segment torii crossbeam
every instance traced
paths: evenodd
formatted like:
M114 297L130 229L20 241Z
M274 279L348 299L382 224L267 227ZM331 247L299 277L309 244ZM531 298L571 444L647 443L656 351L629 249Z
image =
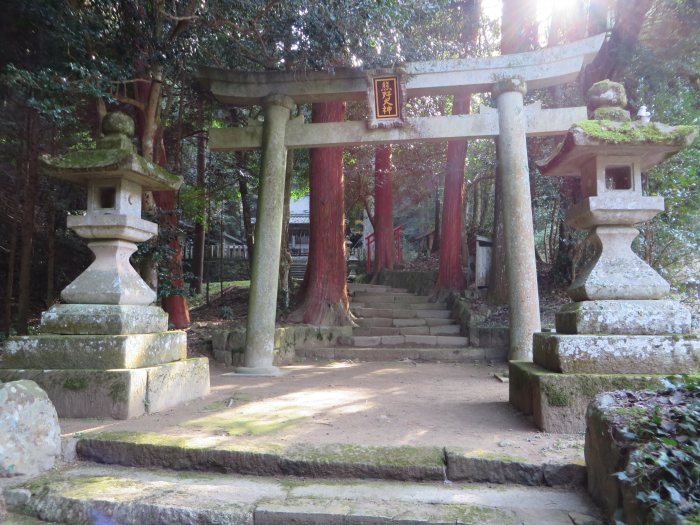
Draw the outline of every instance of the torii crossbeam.
M307 124L300 118L289 120L294 103L309 103L333 100L356 100L366 96L373 72L347 68L333 72L237 72L201 67L198 78L224 104L264 106L264 124L242 128L208 130L212 151L235 151L261 148L263 152L257 220L257 233L253 257L244 366L236 370L241 373L275 375L280 372L272 365L281 237L286 149L497 137L500 157L499 170L503 179L504 232L511 318L509 359L531 360L532 334L540 330L534 239L526 145L526 136L563 134L575 122L586 118L586 107L542 109L539 104L524 107L523 98L527 88L542 88L575 80L582 68L593 60L604 40L603 33L571 44L527 53L484 58L410 63L395 69L402 77L403 97L491 91L497 108L485 108L480 114L404 119L395 127L374 129L363 122Z

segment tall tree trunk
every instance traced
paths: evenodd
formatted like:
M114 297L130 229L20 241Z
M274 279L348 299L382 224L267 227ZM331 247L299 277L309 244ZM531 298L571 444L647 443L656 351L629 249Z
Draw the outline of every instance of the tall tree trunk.
M176 210L176 193L172 191L160 191L152 193L159 209L161 237L165 234L168 246L172 249L171 255L165 263L170 279L170 286L174 289L162 298L162 307L169 315L169 324L178 329L186 328L191 324L186 298L181 294L185 284L182 269L182 250L177 234L178 220Z
M592 63L585 69L583 79L583 92L586 93L589 87L596 82L604 79L621 80L622 67L626 65L639 41L639 36L648 12L652 8L653 0L616 0L615 21L609 39L605 41ZM589 27L597 29L607 23L610 6L610 0L593 0L589 9Z
M206 205L206 200L202 200L202 217L195 222L192 266L193 278L191 284L191 289L198 294L202 294L202 286L204 271L205 245L206 238L205 227ZM205 134L200 134L197 138L197 176L196 183L200 195L204 196L206 189L205 183L206 165L206 146L207 138Z
M249 266L250 267L253 252L254 240L254 235L252 221L252 213L248 188L246 180L243 176L239 176L238 180L239 186L239 191L241 196L242 206L243 223L245 232L245 238L247 249L247 258Z
M501 36L501 55L530 51L538 48L538 25L536 16L537 6L537 0L502 0L502 7Z
M154 201L159 210L161 236L168 234L167 243L171 249L171 254L165 263L170 279L170 289L162 299L162 307L169 315L169 324L176 328L186 328L190 323L189 309L182 291L185 284L182 269L182 250L177 234L178 219L176 211L176 191L158 191L153 193ZM149 81L135 83L136 98L143 104L143 111L139 112L137 120L142 154L145 158L165 167L166 162L162 131L159 125L163 75L161 66L153 66L150 71Z
M436 177L435 183L434 194L435 207L434 208L434 233L433 242L431 246L431 252L434 253L439 252L441 241L440 221L441 215L441 206L439 194L440 177Z
M54 302L54 291L55 255L55 212L53 204L49 201L47 213L48 218L47 229L47 279L45 301L47 307L50 307Z
M291 320L317 325L354 325L353 317L350 312L347 292L344 223L344 183L342 157L342 147L334 148L316 148L311 150L310 161L310 220L311 224L309 256L305 279L300 292L303 302L290 317ZM324 122L340 122L344 119L345 103L335 101L326 103L314 103L312 107L312 119L313 123Z
M17 225L13 222L10 226L10 247L7 266L8 272L5 281L5 294L4 301L3 324L3 330L6 335L10 335L12 324L12 303L14 292L15 266L18 238L18 232Z
M441 236L439 266L437 281L433 293L433 298L440 299L450 291L463 290L466 286L466 280L462 269L461 246L462 219L464 205L463 201L464 173L467 149L467 141L448 141L444 197L441 229ZM468 114L470 110L470 93L460 93L454 96L452 115L459 115Z
M19 288L18 308L16 324L18 334L26 334L28 330L28 320L31 297L31 280L33 252L33 239L35 227L35 209L39 175L37 163L38 117L36 111L29 109L26 114L25 121L25 147L21 165L25 182L22 212L22 223L20 239L21 245L20 251Z
M294 166L294 150L289 149L287 153L287 160L285 172L285 180L281 245L280 259L279 280L279 293L278 295L281 300L283 309L289 308L290 302L290 273L292 261L292 256L289 249L289 231L290 209L291 190Z
M491 257L491 264L489 272L489 279L487 295L487 301L492 304L507 304L509 300L509 293L508 282L505 263L505 243L503 223L503 210L502 195L503 175L501 170L497 166L494 194L494 224ZM496 147L496 155L498 158L498 147Z
M374 282L383 269L393 269L396 258L394 242L393 209L393 188L392 155L390 144L375 147L375 169L374 202L375 206L374 215L374 240L375 247Z

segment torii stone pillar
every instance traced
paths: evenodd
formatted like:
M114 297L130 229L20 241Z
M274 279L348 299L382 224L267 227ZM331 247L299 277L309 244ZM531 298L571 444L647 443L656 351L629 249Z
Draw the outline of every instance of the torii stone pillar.
M498 142L499 150L499 174L502 178L505 251L506 270L509 283L510 329L510 341L509 360L532 360L532 338L534 333L541 331L534 240L533 218L530 197L530 186L526 142L527 126L525 116L523 98L526 91L526 82L520 77L500 80L494 85L493 94L498 108L499 128Z
M272 94L266 97L263 102L264 114L261 176L256 221L256 232L253 255L246 342L244 354L244 366L236 369L237 373L255 375L276 376L281 374L280 370L273 366L274 339L279 275L280 243L282 231L285 175L287 152L285 144L286 125L289 120L294 103L291 98L283 95Z

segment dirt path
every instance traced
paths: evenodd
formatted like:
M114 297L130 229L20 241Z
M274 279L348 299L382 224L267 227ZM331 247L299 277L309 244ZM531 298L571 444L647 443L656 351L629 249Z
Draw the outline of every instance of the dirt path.
M326 444L335 443L382 446L409 445L451 447L503 456L509 456L530 462L583 462L583 435L557 435L538 432L528 417L522 416L508 404L508 386L492 376L499 368L480 365L414 363L397 361L388 363L308 362L286 367L287 375L280 378L249 377L230 374L231 370L214 364L212 368L212 390L209 396L168 411L127 421L60 420L64 435L93 430L114 431L155 432L190 438L215 438L218 443L290 445L300 443Z

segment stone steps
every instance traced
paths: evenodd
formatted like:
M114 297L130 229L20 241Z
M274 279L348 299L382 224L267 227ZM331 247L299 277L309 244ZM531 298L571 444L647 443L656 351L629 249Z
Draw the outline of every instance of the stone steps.
M348 289L348 293L353 295L359 293L374 294L397 293L406 293L409 292L405 289L397 288L393 288L389 286L381 285L377 285L354 283L350 283L347 285Z
M366 317L403 318L412 318L416 317L425 319L432 318L449 319L452 313L447 310L422 310L407 308L395 308L391 309L385 308L358 307L352 309L356 316L368 318Z
M429 297L416 295L400 290L383 286L356 285L351 288L351 310L357 318L358 327L353 329L353 336L338 338L338 348L297 348L297 356L328 359L347 359L365 361L375 361L405 359L425 361L472 362L484 359L500 361L504 359L503 352L492 352L468 348L468 338L461 336L460 327L451 317L451 313L443 302L438 303L430 302Z
M386 327L431 326L442 326L455 324L455 320L448 318L396 318L384 317L364 318L360 317L355 320L359 327L368 327L381 326Z
M397 308L402 309L427 310L446 310L446 307L444 303L432 303L426 302L401 304L397 303L371 303L352 301L350 304L352 308L364 308L387 309Z
M455 324L450 325L431 326L425 325L421 326L399 327L390 326L388 327L364 327L353 329L353 335L358 336L373 336L396 335L451 335L460 336L460 326Z
M386 293L384 294L356 294L352 297L352 301L369 305L376 303L385 303L405 306L405 305L417 303L430 303L428 296L420 296L409 293Z
M507 358L507 349L487 348L459 346L409 346L405 345L393 346L380 346L376 345L369 347L341 346L329 347L312 347L296 348L296 357L330 360L346 360L367 362L372 361L379 362L384 361L407 360L430 362L472 363L480 361L495 362L505 362Z
M468 344L468 338L455 335L387 335L367 336L355 335L351 337L342 337L338 339L339 343L343 345L358 347L375 346L425 345L426 346L449 346L466 347Z
M158 469L130 468L83 463L34 480L25 487L6 489L5 494L9 508L16 512L59 523L96 523L189 525L195 523L203 525L225 524L256 525L306 524L310 525L425 524L554 525L601 524L596 510L581 487L567 489L510 485L495 487L484 484L446 484L441 480L417 483L411 482L356 480L338 482L307 480L296 478L279 479L204 472L176 472Z

